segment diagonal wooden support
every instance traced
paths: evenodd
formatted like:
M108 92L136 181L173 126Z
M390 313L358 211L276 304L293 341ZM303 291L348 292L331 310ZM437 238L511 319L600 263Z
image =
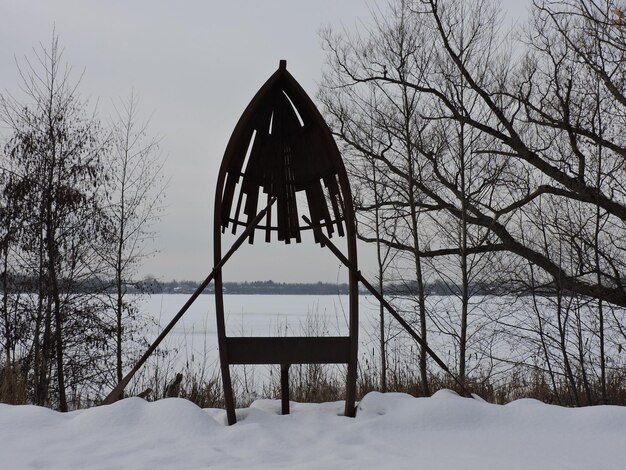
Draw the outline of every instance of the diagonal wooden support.
M117 385L107 396L102 403L104 405L113 403L117 401L134 375L142 366L197 298L212 281L216 272L222 268L232 255L252 232L264 217L277 198L272 198L264 209L260 211L234 243L230 249L202 283L198 287L188 300L139 360L133 368Z
M406 321L362 275L361 272L353 267L345 256L323 233L318 234L322 241L331 251L358 279L387 310L416 341L431 358L438 364L440 368L450 376L460 388L461 391L468 397L473 398L471 394L457 377L450 370L440 357L429 347L427 343ZM312 225L310 220L307 216L302 216L303 220L310 226Z

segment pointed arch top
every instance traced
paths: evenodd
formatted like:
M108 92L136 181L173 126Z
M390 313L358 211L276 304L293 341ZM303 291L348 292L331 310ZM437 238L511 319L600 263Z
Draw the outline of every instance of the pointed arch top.
M259 205L266 205L260 198L276 198L276 216L269 214L265 224L257 228L266 232L265 241L270 241L272 231L276 231L280 242L301 241L301 230L313 229L315 241L323 245L319 230L326 229L329 238L336 232L340 237L345 234L345 223L353 224L350 190L344 165L331 132L314 103L286 68L286 61L281 60L278 70L265 82L242 114L229 140L222 162L218 178L217 197L221 199L221 227L224 232L230 225L234 234L238 226L247 226L257 214ZM295 193L304 193L311 225L304 225L301 220Z

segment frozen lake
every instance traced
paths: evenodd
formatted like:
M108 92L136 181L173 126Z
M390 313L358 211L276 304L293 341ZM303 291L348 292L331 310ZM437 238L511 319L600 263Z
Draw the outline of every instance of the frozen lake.
M227 335L232 336L335 336L348 334L348 295L224 295ZM137 387L143 390L146 386L146 380L165 374L167 382L177 372L183 372L185 377L196 376L202 381L218 375L219 359L215 313L215 299L213 295L200 295L161 344L160 349L169 352L165 355L154 354L136 378ZM149 343L153 341L189 298L188 294L160 294L142 299L141 311L156 320L159 326L152 328L144 334ZM359 355L378 356L378 308L372 296L359 296ZM259 391L261 387L269 382L272 373L277 373L274 366L263 365L259 366L232 366L234 386ZM345 366L333 365L334 370L343 371Z
M348 334L348 295L224 295L227 334L231 336L303 336L325 335L332 336ZM165 342L167 348L178 351L179 361L212 364L216 363L218 357L215 312L215 300L213 295L201 295L194 303L176 325ZM161 328L165 327L190 297L185 294L164 294L150 296L142 301L141 310L156 319ZM378 328L378 307L374 298L370 296L359 296L359 331L361 345L368 345ZM149 342L156 337L160 330L155 329L148 338Z
M335 336L348 334L348 295L224 295L227 335L232 336ZM162 344L163 348L175 352L169 357L176 369L191 364L212 368L218 364L217 336L215 314L215 300L213 295L200 295ZM440 329L434 328L432 322L435 318L451 326L458 325L459 298L452 296L429 296L427 300L429 312L429 342L435 351L439 351L445 361L453 349L452 338L440 324ZM379 307L374 297L361 295L359 299L359 356L373 359L378 356L379 318ZM188 294L160 294L144 299L141 308L144 313L154 318L160 326L147 334L147 339L151 342L176 314L189 298ZM485 324L492 324L490 312L504 312L511 300L503 297L483 297L477 296L472 299L474 305L471 309L472 322L469 331L486 328ZM407 348L409 354L414 356L415 341L409 337L396 320L386 313L386 335L389 342L394 343L396 348ZM405 308L400 314L417 329L415 304L407 299L396 299L393 303L396 307ZM479 356L475 354L475 361L479 361Z

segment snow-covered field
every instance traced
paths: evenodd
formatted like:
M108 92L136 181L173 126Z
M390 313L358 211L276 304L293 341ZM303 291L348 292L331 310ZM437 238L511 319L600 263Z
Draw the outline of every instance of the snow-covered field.
M342 417L342 403L293 404L291 416L279 416L279 401L265 400L255 402L250 408L238 410L239 423L230 427L224 425L225 415L222 410L202 409L183 399L166 399L150 403L138 398L129 398L115 404L63 414L40 407L0 405L0 469L195 469L218 468L270 469L279 468L342 469L462 469L491 470L538 469L623 470L626 466L626 408L610 406L571 409L548 405L532 400L519 400L503 406L460 397L450 391L440 391L430 398L414 398L407 395L371 393L363 398L355 419Z

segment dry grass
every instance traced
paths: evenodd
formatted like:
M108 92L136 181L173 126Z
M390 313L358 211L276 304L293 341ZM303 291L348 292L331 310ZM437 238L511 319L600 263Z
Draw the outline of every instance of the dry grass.
M626 371L613 372L607 377L607 400L603 401L599 380L589 383L591 403L581 384L575 393L565 380L558 381L555 389L545 375L537 371L524 373L522 369L515 369L507 378L496 383L485 377L471 378L466 381L466 389L489 402L502 404L521 398L533 398L543 402L568 406L582 406L601 403L626 406ZM325 402L345 399L345 367L315 364L291 365L290 372L290 399L299 402ZM188 368L184 372L179 396L187 399L203 408L225 408L221 379L217 370L207 371L194 371ZM233 373L235 400L238 407L246 407L256 398L279 398L281 393L279 372L271 373L268 382L256 388L249 370L243 372L247 377ZM12 404L28 404L27 382L18 365L1 365L0 370L0 402ZM401 392L421 397L421 385L418 371L408 363L403 366L395 364L389 370L388 380L388 392ZM357 399L361 398L369 392L379 390L380 372L368 362L360 366L357 385ZM152 375L138 387L150 388L157 391L150 394L145 398L152 401L163 397L162 392L177 372L173 368ZM431 374L429 378L432 393L442 389L450 389L459 392L458 387L451 377L440 374ZM94 405L93 400L86 400L80 403L73 403L73 409Z
M22 372L19 364L12 364L6 363L0 366L0 402L11 404L24 404L28 403L27 390L27 381L25 376Z
M520 398L533 398L543 402L565 406L577 406L575 395L570 389L565 381L557 382L557 388L553 389L546 376L537 371L523 373L522 369L514 369L510 376L495 383L487 377L469 378L464 385L471 392L492 403L504 404ZM345 399L345 368L330 365L308 364L306 365L292 365L290 369L290 399L299 402L325 402ZM202 407L224 407L221 381L219 375L215 374L202 384L193 376L188 377L181 395ZM401 367L394 365L390 370L387 382L389 392L401 392L420 397L422 388L418 371L409 365ZM235 389L235 400L238 406L246 406L256 397L279 399L281 394L279 373L271 373L269 382L256 391ZM626 371L608 376L606 404L626 405ZM379 383L380 377L377 369L368 363L367 367L360 367L357 385L357 399L361 399L367 392L380 390ZM432 393L442 389L448 389L460 392L459 387L450 376L439 374L430 374L429 383ZM599 380L589 383L593 400L590 404L581 387L577 392L582 406L603 403Z

